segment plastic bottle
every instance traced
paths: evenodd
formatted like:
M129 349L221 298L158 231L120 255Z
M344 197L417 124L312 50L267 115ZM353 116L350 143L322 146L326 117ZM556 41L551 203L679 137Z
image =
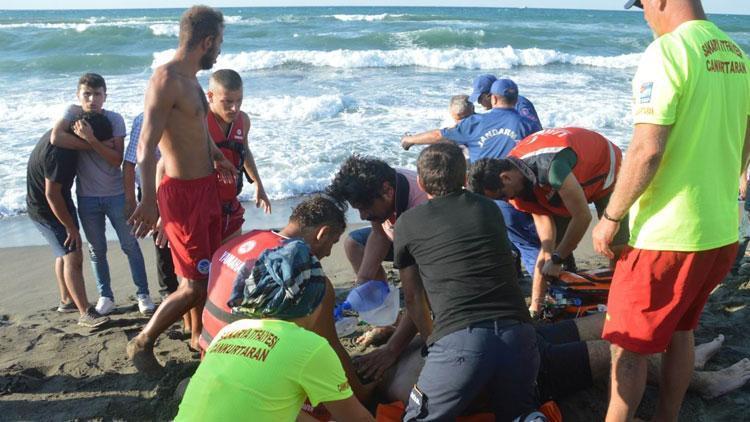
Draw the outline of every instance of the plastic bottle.
M351 317L343 317L339 319L335 322L335 326L338 337L344 337L350 335L355 332L358 324L358 319L355 317L349 316Z
M348 310L355 310L359 315L361 320L374 325L380 326L393 324L397 318L400 305L398 289L384 281L378 280L370 280L351 290L346 300L334 308L334 317L337 322L343 318L343 311Z

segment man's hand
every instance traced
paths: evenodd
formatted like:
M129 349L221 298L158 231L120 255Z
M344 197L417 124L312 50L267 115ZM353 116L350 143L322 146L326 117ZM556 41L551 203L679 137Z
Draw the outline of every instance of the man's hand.
M544 263L541 271L544 276L552 277L556 277L560 274L562 266L561 264L554 264L551 259L547 259Z
M133 228L133 234L139 238L143 238L153 230L155 230L155 226L159 217L157 206L155 201L149 201L143 200L135 209L135 210L128 220L128 222Z
M79 137L83 139L90 144L94 142L98 142L98 139L94 135L93 130L87 121L82 119L75 122L73 128L74 133Z
M386 345L383 346L364 355L355 358L353 362L359 375L363 378L367 380L379 381L382 378L385 371L395 364L398 356Z
M404 150L408 151L413 144L409 140L411 136L408 132L400 139L401 146Z
M222 154L217 154L214 158L214 166L216 171L219 175L220 179L225 183L230 184L235 184L238 171L236 167Z
M159 216L153 230L155 245L160 248L165 248L168 244L168 240L164 231L162 220Z
M70 228L66 228L67 236L64 242L64 246L70 250L74 251L79 249L82 245L82 243L79 231L75 226Z
M614 254L610 246L620 226L620 222L615 222L602 217L592 232L592 238L594 251L610 259L614 259Z
M269 199L262 185L258 184L256 190L255 200L255 204L256 208L260 208L262 206L264 213L268 214L271 213L271 204Z

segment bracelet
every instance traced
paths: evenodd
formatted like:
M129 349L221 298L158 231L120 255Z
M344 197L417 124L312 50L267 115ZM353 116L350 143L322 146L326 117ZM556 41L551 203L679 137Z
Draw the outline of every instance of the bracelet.
M618 219L614 218L608 214L606 210L604 210L603 214L603 218L612 222L619 223L621 222L621 219Z

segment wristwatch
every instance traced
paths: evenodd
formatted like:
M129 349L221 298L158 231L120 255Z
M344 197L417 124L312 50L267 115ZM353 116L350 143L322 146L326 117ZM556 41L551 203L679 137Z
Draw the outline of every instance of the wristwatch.
M551 260L554 265L561 265L563 262L564 261L562 257L556 252L554 252L551 256Z

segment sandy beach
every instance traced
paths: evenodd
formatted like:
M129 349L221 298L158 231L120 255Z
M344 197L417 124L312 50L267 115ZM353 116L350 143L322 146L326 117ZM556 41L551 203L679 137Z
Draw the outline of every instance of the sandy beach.
M175 390L180 381L193 373L199 362L190 352L178 326L174 326L156 345L157 356L166 367L160 379L150 379L138 373L124 355L126 342L137 333L147 319L138 313L125 257L115 242L110 242L110 262L117 307L109 324L103 329L91 331L75 325L77 314L59 314L55 310L58 299L52 271L52 255L47 246L16 247L0 249L0 265L3 269L3 294L0 298L0 406L3 420L169 420L175 416L179 402L175 397ZM709 341L722 332L726 337L725 345L707 365L708 370L722 368L750 355L749 317L746 304L750 296L750 276L733 277L729 276L712 294L696 334L698 342ZM706 400L689 392L682 409L681 421L741 420L750 401L750 384L714 400ZM606 385L601 384L559 402L566 421L603 420L607 399ZM354 278L339 242L330 257L323 260L325 270L341 295ZM600 267L605 261L593 254L588 235L575 254L581 269ZM146 240L142 242L152 293L158 290L152 246ZM656 388L649 386L638 416L649 417L655 408ZM90 265L86 256L84 266L87 289L92 303L97 297ZM357 334L341 340L353 353L361 353L352 340ZM528 292L529 284L527 279L521 286Z

